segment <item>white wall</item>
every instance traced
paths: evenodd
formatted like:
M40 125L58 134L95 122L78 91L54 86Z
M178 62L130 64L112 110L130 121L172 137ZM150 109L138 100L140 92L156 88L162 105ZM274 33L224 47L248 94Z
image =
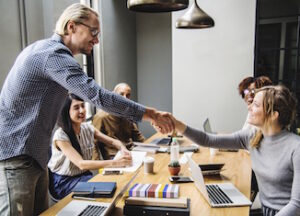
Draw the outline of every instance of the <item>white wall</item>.
M171 13L137 13L137 74L138 96L138 102L148 106L154 107L160 110L172 112L172 42ZM156 132L148 122L143 122L139 127L147 138Z
M125 1L114 0L112 1L102 0L101 3L100 17L101 27L101 40L100 49L102 49L102 59L104 78L103 84L105 88L112 90L117 83L124 82L128 83L132 89L132 99L137 100L137 86L136 79L137 81L136 58L136 32L135 13L128 11Z
M215 22L215 27L209 29L187 30L175 29L175 20L184 14L187 10L172 13L172 41L173 55L172 59L173 73L173 111L176 116L192 126L202 129L202 124L206 117L210 118L211 124L214 131L228 132L237 130L241 128L245 120L247 111L245 105L238 94L237 87L242 78L249 76L253 76L255 27L255 16L256 0L200 0L198 5L211 16L212 16Z

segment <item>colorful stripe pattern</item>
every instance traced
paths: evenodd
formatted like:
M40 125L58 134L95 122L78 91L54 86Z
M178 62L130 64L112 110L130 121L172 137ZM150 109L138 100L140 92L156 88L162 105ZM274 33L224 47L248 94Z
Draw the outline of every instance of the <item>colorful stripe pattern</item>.
M127 196L136 197L146 197L165 198L178 198L179 196L179 185L173 184L172 185L168 184L141 184L135 183L127 192Z

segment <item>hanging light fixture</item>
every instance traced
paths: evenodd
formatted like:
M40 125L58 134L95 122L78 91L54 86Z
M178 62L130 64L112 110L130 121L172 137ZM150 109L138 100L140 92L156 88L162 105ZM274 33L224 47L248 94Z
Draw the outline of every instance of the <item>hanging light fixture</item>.
M188 10L185 14L176 21L176 28L184 28L188 29L199 28L209 28L214 26L214 20L199 7L196 0L194 0L194 2L192 6Z
M128 0L127 3L127 8L130 10L140 12L168 12L181 10L187 8L189 3L189 0Z

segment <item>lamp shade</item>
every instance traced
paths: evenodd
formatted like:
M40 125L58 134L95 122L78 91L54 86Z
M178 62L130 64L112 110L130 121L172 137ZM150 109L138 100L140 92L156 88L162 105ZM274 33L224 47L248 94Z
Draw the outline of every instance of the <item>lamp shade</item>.
M128 0L127 3L127 8L130 10L138 12L148 12L152 13L159 12L168 12L181 10L187 8L189 4L189 0Z
M188 29L201 28L206 28L213 27L214 25L214 20L200 8L199 7L196 0L195 0L193 4L183 16L179 18L176 22L176 28L184 28Z

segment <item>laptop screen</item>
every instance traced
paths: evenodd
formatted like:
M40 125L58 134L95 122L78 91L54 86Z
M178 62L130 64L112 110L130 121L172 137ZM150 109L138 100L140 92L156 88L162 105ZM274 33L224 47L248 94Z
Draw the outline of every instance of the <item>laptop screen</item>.
M212 131L208 117L204 122L203 125L204 131L208 133L212 133Z

